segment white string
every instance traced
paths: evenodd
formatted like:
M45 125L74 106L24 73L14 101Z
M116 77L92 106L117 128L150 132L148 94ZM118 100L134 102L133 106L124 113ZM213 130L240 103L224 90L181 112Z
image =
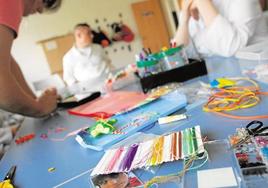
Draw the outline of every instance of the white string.
M80 177L88 173L93 170L93 168L88 170L84 172L82 172L82 173L67 180L53 187L53 188L57 188L62 186Z

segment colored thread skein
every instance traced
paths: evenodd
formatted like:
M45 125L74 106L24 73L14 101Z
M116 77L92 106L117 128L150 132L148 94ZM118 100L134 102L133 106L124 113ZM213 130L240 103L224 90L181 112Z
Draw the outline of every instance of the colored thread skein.
M151 166L159 165L165 162L170 162L176 160L188 158L194 155L198 155L204 152L204 148L200 131L200 126L196 126L179 132L164 136L159 137L155 139L144 142L127 147L116 149L106 151L104 156L92 172L92 176L94 175L111 173L128 172L135 169L140 168L145 168Z
M208 159L208 154L206 150L205 149L205 153L203 158L198 157L197 155L193 155L189 157L190 158L184 160L184 165L183 170L179 172L174 174L170 174L165 176L158 176L153 178L145 183L144 188L148 188L152 186L154 184L158 184L165 183L167 182L176 180L184 176L186 172L191 170L198 169L205 165L207 163ZM195 160L199 160L197 159L204 159L204 160L201 164L194 167L192 167L194 163Z
M121 164L120 169L122 169L124 171L128 171L130 168L132 163L137 151L139 145L137 144L135 144L131 146L128 150L125 157L123 162Z
M114 167L116 163L120 157L122 153L124 150L124 148L119 148L114 155L111 161L110 162L110 163L107 169L108 171L112 171L112 170Z
M156 139L154 144L153 147L152 151L153 151L151 160L150 161L150 165L153 166L160 164L162 160L163 148L164 137L159 137L161 138Z
M268 118L268 115L245 116L240 116L228 114L225 112L233 111L239 109L243 109L252 107L257 105L260 101L260 95L268 95L268 92L261 92L260 89L259 85L254 81L248 78L233 78L229 80L242 81L246 81L252 84L249 86L238 86L238 85L222 88L214 89L215 93L211 95L207 103L203 106L203 110L206 112L212 112L218 115L220 115L228 118L248 120L257 119Z

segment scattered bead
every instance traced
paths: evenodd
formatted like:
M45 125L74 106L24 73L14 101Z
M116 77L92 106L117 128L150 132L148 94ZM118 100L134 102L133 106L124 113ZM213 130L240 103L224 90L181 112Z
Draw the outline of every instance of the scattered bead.
M52 168L48 168L48 172L53 172L57 169L54 167L50 167Z
M39 136L43 139L47 139L48 137L49 136L45 133L44 133Z
M35 134L33 133L34 134L29 134L18 138L15 140L16 144L21 144L30 140L34 138L35 138Z

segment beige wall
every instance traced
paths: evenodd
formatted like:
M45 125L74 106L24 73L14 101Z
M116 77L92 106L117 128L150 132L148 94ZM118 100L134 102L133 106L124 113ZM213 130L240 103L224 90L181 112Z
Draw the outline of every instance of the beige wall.
M115 66L117 67L121 67L127 64L134 62L134 54L138 52L141 48L141 41L137 33L137 28L134 21L131 9L130 4L139 0L64 0L61 8L57 13L45 15L46 14L38 15L33 15L24 19L21 25L18 39L16 39L13 48L13 55L20 65L28 82L30 83L34 81L46 78L50 73L43 50L40 45L36 44L37 41L65 34L71 32L74 25L79 22L88 22L93 28L98 27L94 20L98 18L102 27L108 32L111 30L107 30L106 24L111 23L115 21L119 21L119 13L123 13L123 21L132 28L136 36L135 41L131 43L133 52L129 52L126 48L128 44L120 42L107 49L109 51L109 55L112 59ZM108 22L103 22L104 18L106 18ZM121 50L122 46L124 46L125 50ZM117 52L113 51L117 48Z

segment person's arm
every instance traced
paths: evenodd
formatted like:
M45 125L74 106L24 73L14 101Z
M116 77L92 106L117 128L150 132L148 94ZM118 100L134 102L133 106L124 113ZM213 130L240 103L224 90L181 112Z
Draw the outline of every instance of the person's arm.
M26 81L20 68L14 58L12 56L11 61L11 71L16 80L23 90L29 95L35 99L36 99L36 96L35 95L28 85Z
M187 46L188 45L190 40L189 31L189 25L190 11L190 7L192 3L192 0L188 0L190 1L185 2L182 8L181 15L180 13L179 20L179 26L177 31L174 37L171 42L174 43L176 43L177 46L183 45Z
M204 47L210 50L214 54L215 54L227 57L233 56L235 53L246 46L250 37L254 35L257 25L262 13L258 0L235 0L231 1L225 13L225 15L218 14L216 15L215 7L212 9L212 3L208 0L196 0L199 13L202 18L206 24L206 32L199 36L199 39L203 41ZM214 19L208 19L208 15L214 15ZM222 0L222 6L226 3ZM206 10L204 5L208 6Z
M53 90L49 90L44 93L40 98L36 99L26 93L16 80L11 71L11 64L12 58L10 53L12 44L14 38L13 31L4 25L0 25L0 85L0 108L8 111L25 115L29 116L38 117L46 115L53 111L56 107L56 103L57 99L56 92Z
M218 15L219 14L217 10L211 0L194 0L195 5L206 26L207 27L208 27L212 24L214 20Z

